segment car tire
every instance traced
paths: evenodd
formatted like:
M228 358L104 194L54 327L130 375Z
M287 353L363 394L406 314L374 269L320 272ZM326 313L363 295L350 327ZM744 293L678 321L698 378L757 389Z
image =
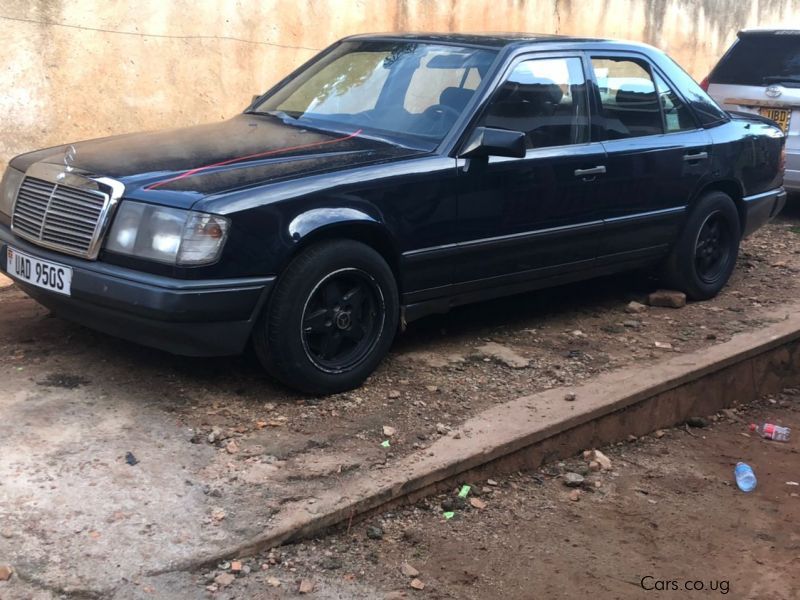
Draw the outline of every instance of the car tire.
M691 211L684 228L664 266L663 279L665 284L673 288L684 292L690 300L705 300L716 296L727 282L736 264L741 236L741 226L738 212L732 199L726 193L714 191L703 195Z
M390 348L398 327L399 315L399 299L397 286L392 270L380 254L367 245L351 240L333 240L319 243L306 249L291 262L279 279L270 300L256 325L253 335L254 346L259 360L269 373L288 386L308 394L321 395L342 392L358 387L373 372Z

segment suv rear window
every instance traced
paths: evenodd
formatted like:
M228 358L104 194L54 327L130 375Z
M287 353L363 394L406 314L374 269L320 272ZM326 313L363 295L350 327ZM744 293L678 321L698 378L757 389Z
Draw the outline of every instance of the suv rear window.
M763 86L773 83L792 84L800 87L800 34L743 34L723 57L713 71L709 79L711 83L753 86Z

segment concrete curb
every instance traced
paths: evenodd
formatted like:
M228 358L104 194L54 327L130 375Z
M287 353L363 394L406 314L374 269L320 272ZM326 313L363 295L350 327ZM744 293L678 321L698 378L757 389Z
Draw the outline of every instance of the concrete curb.
M800 380L800 313L794 306L783 322L761 330L738 335L728 342L690 354L680 355L645 369L631 367L607 373L577 387L553 389L498 405L468 420L457 430L461 437L443 437L430 446L424 455L412 454L386 470L368 473L336 484L312 504L302 501L285 506L264 533L181 566L172 565L169 571L196 568L230 557L250 555L264 549L317 534L335 525L363 517L397 503L410 502L462 481L474 481L494 473L537 467L546 460L573 455L580 450L624 439L628 434L641 435L683 422L688 416L714 413L722 408L749 401L765 393L773 393ZM574 403L563 400L568 391L577 394Z

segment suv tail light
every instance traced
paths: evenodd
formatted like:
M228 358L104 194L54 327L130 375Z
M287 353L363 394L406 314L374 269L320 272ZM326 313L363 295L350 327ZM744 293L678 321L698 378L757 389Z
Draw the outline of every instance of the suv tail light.
M707 92L709 87L709 78L707 75L700 83L700 87L705 91Z

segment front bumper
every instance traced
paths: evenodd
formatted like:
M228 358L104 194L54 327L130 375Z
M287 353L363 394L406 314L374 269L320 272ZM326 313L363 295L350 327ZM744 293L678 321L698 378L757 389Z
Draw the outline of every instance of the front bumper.
M746 237L778 215L785 205L787 196L786 191L782 188L777 188L766 192L744 197L743 201L745 209L745 218L743 226L743 237Z
M8 245L40 258L73 268L72 294L68 297L16 280L17 285L38 302L62 317L93 329L141 344L177 354L192 356L214 356L240 353L244 349L258 315L274 283L275 277L209 280L181 280L149 274L100 262L89 261L49 251L19 239L5 225L0 225L0 270L7 273L6 250Z

